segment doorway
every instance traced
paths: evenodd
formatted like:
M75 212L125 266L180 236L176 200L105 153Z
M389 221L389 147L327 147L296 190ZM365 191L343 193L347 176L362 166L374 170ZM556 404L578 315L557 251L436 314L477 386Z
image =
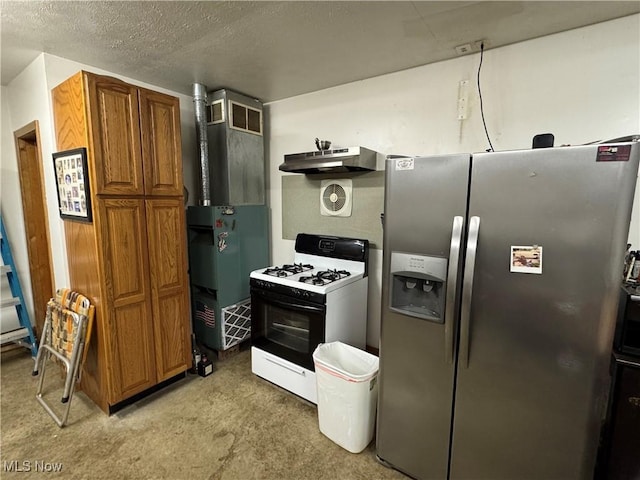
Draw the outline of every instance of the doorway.
M40 334L43 328L47 303L54 293L54 286L49 235L47 209L45 193L42 160L40 145L41 145L38 122L34 121L14 132L21 192L31 285L34 305L36 335Z

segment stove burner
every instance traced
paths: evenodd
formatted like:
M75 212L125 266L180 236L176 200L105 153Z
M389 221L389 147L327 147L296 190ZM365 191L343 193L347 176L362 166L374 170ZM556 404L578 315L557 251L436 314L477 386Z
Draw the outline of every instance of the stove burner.
M286 264L282 266L282 269L292 273L294 274L301 273L306 271L313 270L314 267L310 264L295 263L293 264Z
M311 270L315 267L309 264L295 263L293 264L286 264L281 267L277 267L267 268L263 273L267 275L279 277L288 277L300 273Z
M313 276L308 276L302 277L300 278L300 282L307 284L318 285L324 285L331 282L318 277L319 276L315 275Z
M293 274L291 274L291 273L278 267L274 267L272 268L268 268L262 273L264 274L272 276L281 277L286 277Z
M315 285L326 285L333 282L349 276L350 276L350 272L343 270L329 270L321 271L311 276L304 276L299 279L299 281L305 283Z

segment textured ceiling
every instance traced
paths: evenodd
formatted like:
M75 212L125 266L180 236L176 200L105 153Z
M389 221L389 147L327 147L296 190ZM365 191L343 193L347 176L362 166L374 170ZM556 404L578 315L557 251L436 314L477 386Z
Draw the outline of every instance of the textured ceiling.
M484 38L488 49L640 12L640 2L583 2L579 1L484 2L329 2L161 1L11 1L1 0L1 81L5 86L40 53L46 52L188 95L194 82L204 83L210 91L225 86L267 102L455 57L457 45Z

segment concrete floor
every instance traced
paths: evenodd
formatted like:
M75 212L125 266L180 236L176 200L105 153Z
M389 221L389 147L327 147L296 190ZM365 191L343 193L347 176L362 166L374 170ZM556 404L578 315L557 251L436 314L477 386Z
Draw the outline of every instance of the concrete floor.
M60 430L35 399L36 377L30 376L33 362L25 349L1 353L1 453L0 476L4 479L18 478L113 479L207 479L211 480L252 479L408 479L403 475L376 462L374 442L361 454L350 454L319 432L315 406L253 375L250 366L250 351L246 350L215 364L216 372L205 378L192 375L110 416L105 415L82 393L74 395L68 426ZM36 473L35 468L44 465L49 470L61 465L61 473ZM62 383L57 374L46 376L53 386ZM23 472L8 472L12 461L16 461ZM52 402L57 408L62 405L56 400Z

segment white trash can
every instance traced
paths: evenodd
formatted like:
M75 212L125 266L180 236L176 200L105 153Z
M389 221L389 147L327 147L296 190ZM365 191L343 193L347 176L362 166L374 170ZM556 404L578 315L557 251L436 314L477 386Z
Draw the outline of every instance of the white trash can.
M380 360L374 355L341 342L319 344L313 354L316 375L317 391L317 406L320 431L335 443L352 453L358 453L364 450L373 438L375 424L377 401L377 378Z

